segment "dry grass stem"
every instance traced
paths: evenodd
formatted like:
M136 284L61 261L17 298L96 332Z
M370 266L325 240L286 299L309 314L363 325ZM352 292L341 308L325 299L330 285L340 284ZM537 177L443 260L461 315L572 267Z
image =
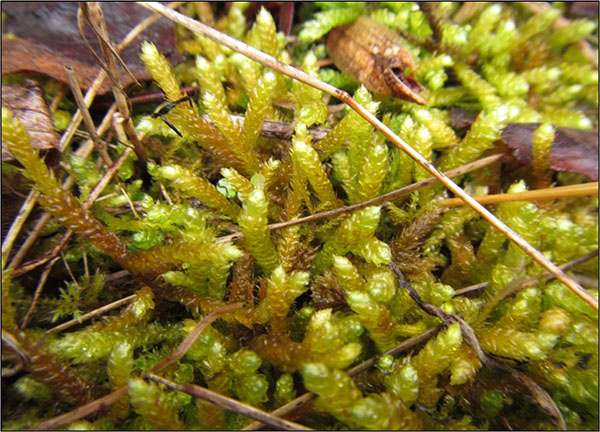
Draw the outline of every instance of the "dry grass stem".
M304 223L313 222L324 219L327 219L357 210L372 206L380 205L407 195L419 189L439 182L438 178L432 177L427 179L390 192L375 198L355 204L313 214L309 216L288 221L272 224L268 226L271 231L277 230ZM449 177L456 177L471 172L489 165L501 159L505 155L501 154L496 154L478 160L446 172ZM242 238L244 235L240 232L224 236L219 238L219 242L230 241Z
M95 201L100 195L106 186L108 185L119 169L131 154L132 150L127 148L109 168L103 176L91 191L88 197L81 207L88 211ZM31 261L22 266L14 271L12 275L17 276L23 274L36 268L54 258L66 245L72 235L72 230L67 230L63 236L53 248L50 252L39 258Z
M131 295L96 309L76 319L73 319L50 329L45 332L47 333L57 333L84 322L90 319L101 315L128 303L135 299L137 295Z
M111 405L123 396L127 394L128 390L128 386L124 386L119 389L103 397L66 413L47 420L32 427L28 430L48 430L59 429L84 417Z
M580 197L585 196L594 196L598 195L598 182L589 183L534 190L524 192L500 194L472 197L483 205L515 201L530 201ZM440 204L447 207L459 206L464 205L464 201L457 198L450 198L442 201Z
M105 165L108 167L112 165L112 161L108 153L106 143L102 141L98 134L88 109L83 98L78 80L72 67L68 65L64 65L64 69L74 98L78 108L81 113L85 126Z
M24 329L28 324L34 311L40 296L42 292L49 275L54 265L58 260L59 258L57 257L50 261L42 273L38 282L32 301L28 310L23 320L21 325L21 329Z
M29 193L21 206L17 215L13 221L6 235L2 244L2 265L4 266L8 259L15 241L19 234L26 220L36 204L39 192L32 190Z
M393 348L380 355L374 356L367 360L352 368L347 372L348 376L352 377L372 367L377 361L380 356L391 355L395 355L408 349L430 338L438 332L441 326L438 326L423 333L404 341ZM314 400L316 397L315 393L307 392L275 410L270 413L271 416L282 417L293 412L299 408ZM241 430L259 430L263 428L264 424L259 421L255 421Z
M80 7L87 8L92 25L97 33L103 55L111 77L111 88L119 111L125 120L124 123L124 128L135 149L138 158L143 165L147 160L147 155L141 141L138 136L132 121L131 116L130 107L125 93L121 84L116 65L116 59L120 59L117 52L112 47L100 3L93 2L88 4L82 2Z
M182 358L200 335L204 329L217 319L223 315L239 309L244 305L241 303L234 303L223 307L213 312L200 321L172 353L166 357L149 370L152 372L157 372L172 364Z
M554 401L546 391L534 381L526 375L509 366L502 361L488 356L483 350L480 344L475 331L470 325L459 316L446 312L435 306L424 302L416 290L405 278L401 271L392 259L390 266L398 281L401 288L408 290L410 296L424 312L440 319L445 325L449 325L453 323L458 323L460 327L464 341L474 350L482 364L497 369L507 372L519 381L522 385L528 389L536 401L544 411L552 416L561 430L567 430L566 423L559 408Z
M50 214L44 213L40 218L32 231L24 243L11 262L8 268L16 268L22 261L43 228L50 219ZM145 19L133 28L117 46L117 51L121 51L127 46L146 29L162 16L158 14L155 14ZM59 141L59 148L61 152L66 149L78 128L82 120L82 113L77 109L71 120L64 132ZM90 107L98 91L106 78L106 73L101 69L88 90L84 98L85 106ZM19 214L23 213L25 218L31 211L37 202L37 192L32 192L21 208ZM92 150L89 142L86 142L76 153L85 158ZM102 125L108 117L110 125L110 119L116 108L114 104L106 115L102 123L98 129L98 134L102 135ZM11 226L11 236L15 238L18 236L21 226L15 225L14 231ZM183 2L173 2L167 5L168 8L175 8L181 5ZM71 187L73 183L69 176L67 180L68 185L63 184L63 188L67 189ZM80 154L79 151L86 149L86 155ZM4 253L5 249L3 244L2 256L5 257ZM10 247L6 256L10 252ZM36 195L32 197L32 193Z

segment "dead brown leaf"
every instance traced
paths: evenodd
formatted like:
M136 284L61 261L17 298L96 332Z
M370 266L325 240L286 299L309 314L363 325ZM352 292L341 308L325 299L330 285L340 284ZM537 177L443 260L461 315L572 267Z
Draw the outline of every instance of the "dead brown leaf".
M551 150L549 164L551 169L558 171L567 171L582 174L595 181L598 181L598 131L583 131L569 128L557 127L555 135L555 140ZM532 140L533 132L541 125L538 123L511 123L502 131L502 139L512 150L515 157L522 163L531 164L533 158L532 151Z
M3 32L13 34L9 37L2 37L2 74L13 73L36 73L46 75L65 83L68 82L62 65L68 64L74 68L81 86L85 89L89 88L100 69L96 59L85 44L77 24L78 2L2 2L2 10L6 15ZM175 39L173 22L162 18L147 29L122 51L121 56L137 80L147 80L152 78L145 69L139 57L141 43L145 40L153 41L161 52L174 64L182 58L175 49ZM152 13L131 3L124 2L102 3L109 34L114 41L122 40L133 27ZM88 26L86 36L95 52L101 52L97 39ZM119 75L124 87L135 81L120 67ZM110 84L107 80L98 92L102 94L109 90Z
M585 175L594 181L598 181L598 131L585 131L557 126L555 136L550 156L549 165L552 170L573 172ZM533 132L539 127L541 123L509 123L502 133L502 140L510 149L517 160L522 164L531 164L533 159L532 146L532 140ZM461 108L451 108L450 114L453 127L457 129L464 129L470 127L475 120L477 114L472 111Z
M31 138L31 143L33 147L39 150L41 154L46 156L46 162L51 168L56 166L60 160L59 141L49 109L45 99L43 89L35 82L31 80L26 80L26 86L18 86L2 85L2 106L8 108L13 114L22 124L28 132ZM2 142L2 162L15 161Z

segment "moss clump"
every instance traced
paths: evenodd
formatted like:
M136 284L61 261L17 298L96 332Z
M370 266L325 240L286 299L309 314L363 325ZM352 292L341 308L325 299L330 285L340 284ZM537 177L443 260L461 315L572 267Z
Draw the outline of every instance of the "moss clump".
M428 174L353 111L341 108L318 90L288 78L211 41L178 28L179 46L194 57L173 69L150 41L142 44L140 57L155 81L147 84L149 91L162 90L170 103L182 99L181 84L200 85L200 95L177 105L163 116L181 132L181 137L135 106L137 130L145 133L149 163L141 168L130 155L91 208L82 204L104 173L95 152L84 158L66 149L62 164L73 177L73 187L62 189L63 170L50 171L32 144L29 133L5 106L2 111L2 143L20 163L25 186L34 188L54 224L36 244L31 260L48 252L68 228L76 235L63 252L71 275L54 266L28 327L19 328L36 289L39 274L2 269L2 326L9 362L25 360L16 378L3 378L3 429L24 429L127 385L129 392L96 417L71 423L70 428L149 429L242 429L249 419L144 379L142 374L170 354L204 316L230 303L242 302L245 306L208 326L182 358L159 374L176 383L197 385L271 412L307 390L318 395L311 409L298 415L294 421L319 429L543 429L556 427L548 414L514 376L485 365L458 323L444 325L421 344L384 356L386 351L441 324L439 319L424 312L388 268L393 259L424 302L460 317L471 326L483 350L536 382L553 399L570 429L598 429L598 313L559 282L544 279L522 290L521 280L542 275L544 270L468 207L446 209L438 203L449 195L439 184L415 191L411 195L344 214L279 229L277 224L359 203L426 178ZM266 8L250 19L247 4L233 3L215 22L215 27L305 72L353 90L354 98L442 171L459 167L494 151L508 123L539 123L532 136L532 163L527 173L494 165L460 177L456 181L472 195L523 191L553 184L585 183L583 175L553 172L549 157L558 127L597 130L597 68L580 49L597 39L597 23L579 18L556 30L564 5L553 4L535 12L520 4L388 3L302 4L296 13L298 40L290 45ZM416 64L410 72L425 89L427 107L373 94L328 63L322 37L333 27L349 23L365 14L401 33ZM577 198L545 202L507 202L489 207L500 219L558 265L598 250L598 198ZM79 316L133 293L129 305L60 334L46 333L53 321ZM474 110L476 119L466 132L451 122L452 108ZM598 279L597 257L572 270L582 281ZM286 133L264 133L267 120L287 123ZM371 368L358 374L350 367L376 356ZM114 139L107 148L115 159L126 149ZM458 289L483 281L486 286L463 296ZM206 9L183 7L206 18ZM597 287L588 289L597 298Z

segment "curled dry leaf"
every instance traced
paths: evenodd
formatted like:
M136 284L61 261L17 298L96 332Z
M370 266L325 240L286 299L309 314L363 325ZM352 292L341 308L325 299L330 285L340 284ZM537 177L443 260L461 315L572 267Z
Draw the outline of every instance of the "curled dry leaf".
M96 60L85 44L77 25L78 3L74 2L2 2L2 11L7 17L3 25L3 32L13 34L9 37L2 36L2 74L13 73L39 73L63 82L67 82L62 64L68 64L72 66L82 87L86 89L90 87L100 69ZM154 40L160 51L174 64L182 58L175 48L174 27L171 21L161 18L147 29L130 44L120 55L137 80L147 80L151 78L139 58L140 47L143 40ZM132 28L152 13L131 3L104 3L103 11L109 32L113 41L121 41ZM85 34L96 52L101 52L97 39L88 27ZM120 67L119 76L124 86L131 84L134 80ZM98 93L102 94L109 90L110 86L109 82L105 82Z
M598 180L598 131L583 131L569 128L557 127L555 135L555 140L551 149L549 165L552 170L575 172L586 176L593 180ZM538 123L511 123L502 131L502 139L512 150L515 157L522 163L530 164L533 158L532 151L532 138L534 131L541 125Z
M408 67L413 68L415 64L410 52L403 46L401 38L384 25L363 15L352 24L335 28L330 32L327 38L327 48L330 56L336 66L373 92L405 99L423 105L427 103L421 94L424 89L414 78L405 75L404 71Z
M46 156L45 160L49 167L54 167L59 163L60 159L59 141L49 109L45 99L43 89L35 82L30 80L26 80L26 86L2 86L2 106L8 108L13 114L22 124L28 132L31 138L31 142L32 146L38 149L42 155ZM15 161L2 142L2 162Z
M598 131L585 131L557 126L554 141L551 151L549 163L550 168L557 171L567 171L582 174L593 180L598 180ZM522 164L531 164L533 159L532 146L532 139L534 131L539 127L541 123L509 123L502 133L502 140L511 150L515 158ZM476 113L462 108L451 108L450 113L453 128L462 129L469 127L475 121Z

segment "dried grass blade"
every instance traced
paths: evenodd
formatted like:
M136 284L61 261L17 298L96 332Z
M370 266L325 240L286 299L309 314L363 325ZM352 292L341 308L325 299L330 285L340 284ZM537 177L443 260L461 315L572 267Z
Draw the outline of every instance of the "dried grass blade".
M570 198L588 196L594 196L598 195L598 182L581 184L534 190L524 192L500 194L472 197L482 205L493 204L512 201L527 201L546 200L564 198ZM457 198L450 198L442 201L440 204L447 207L459 206L464 205L464 201Z

